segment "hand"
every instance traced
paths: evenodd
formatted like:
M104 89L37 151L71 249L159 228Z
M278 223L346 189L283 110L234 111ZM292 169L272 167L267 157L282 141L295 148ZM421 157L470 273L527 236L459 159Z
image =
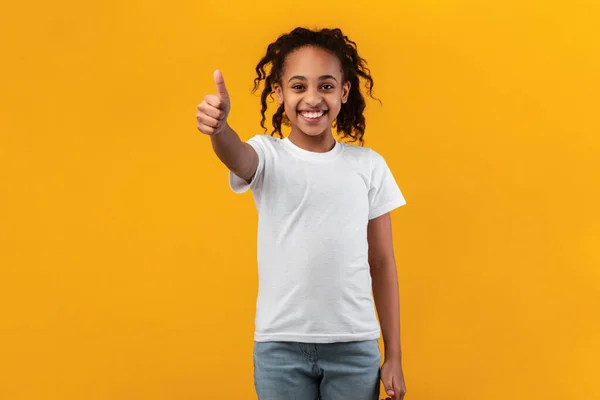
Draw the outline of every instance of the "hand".
M209 135L217 135L223 131L227 126L226 122L230 109L230 101L222 73L218 70L214 72L214 79L216 87L216 95L206 95L202 103L198 106L197 121L197 127L200 132Z
M406 388L401 364L401 360L386 360L381 367L381 380L384 386L387 396L386 400L403 400L406 392Z

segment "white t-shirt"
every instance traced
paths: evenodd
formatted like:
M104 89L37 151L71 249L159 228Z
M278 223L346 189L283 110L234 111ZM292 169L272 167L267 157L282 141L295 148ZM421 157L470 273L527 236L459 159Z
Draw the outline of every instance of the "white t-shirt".
M405 200L383 157L371 149L336 142L333 150L323 153L311 152L297 147L288 139L280 139L265 135L256 135L247 142L258 152L259 161L257 171L250 185L230 171L228 180L233 191L240 194L251 188L258 213L258 264L259 286L256 311L254 339L259 342L270 341L290 341L316 343L327 343L377 339L380 335L380 328L376 317L368 259L367 222L405 204Z

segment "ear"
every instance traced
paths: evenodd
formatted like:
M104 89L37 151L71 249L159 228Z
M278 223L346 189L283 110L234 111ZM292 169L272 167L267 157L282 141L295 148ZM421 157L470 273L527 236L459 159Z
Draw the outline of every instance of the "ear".
M351 86L351 82L349 81L345 81L342 87L342 103L346 103L349 95Z
M283 91L281 86L279 83L275 82L272 86L273 90L275 93L277 100L278 104L283 104Z

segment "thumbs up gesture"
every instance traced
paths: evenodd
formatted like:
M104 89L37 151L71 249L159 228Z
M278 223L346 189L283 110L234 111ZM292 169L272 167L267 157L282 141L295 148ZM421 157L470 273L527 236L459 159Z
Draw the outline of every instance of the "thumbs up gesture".
M198 111L196 115L197 119L197 127L200 132L209 135L218 135L227 127L226 120L229 114L230 108L230 102L229 95L227 91L222 73L218 70L214 72L214 80L216 87L216 95L206 95L203 101L198 106Z

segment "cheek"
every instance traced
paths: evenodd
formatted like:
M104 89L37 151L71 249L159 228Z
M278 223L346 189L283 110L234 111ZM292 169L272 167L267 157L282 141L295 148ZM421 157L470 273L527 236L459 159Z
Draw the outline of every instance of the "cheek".
M333 97L329 99L328 98L328 103L330 110L335 111L337 114L341 108L342 103L341 102L341 98L339 97Z
M297 112L296 107L296 105L291 103L291 102L286 101L284 104L284 109L286 114L291 118L295 117Z
M284 99L283 103L285 112L289 115L290 114L294 113L295 115L298 104L298 102L294 95L286 95L282 98Z

